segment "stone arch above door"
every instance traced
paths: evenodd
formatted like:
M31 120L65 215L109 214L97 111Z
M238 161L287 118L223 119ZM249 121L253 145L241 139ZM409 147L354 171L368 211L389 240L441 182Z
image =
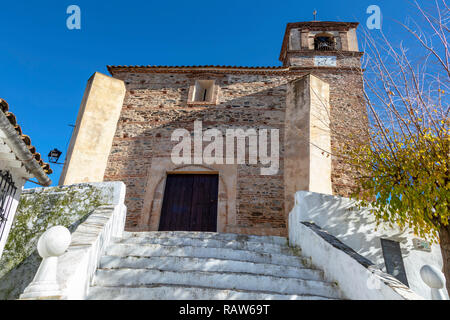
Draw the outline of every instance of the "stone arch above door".
M236 225L236 201L237 179L237 165L175 165L170 158L153 158L150 170L149 170L145 192L144 204L138 222L138 230L147 231L157 231L159 224L165 187L166 178L168 174L218 174L219 178L217 218L217 232L225 232L227 226L232 226Z

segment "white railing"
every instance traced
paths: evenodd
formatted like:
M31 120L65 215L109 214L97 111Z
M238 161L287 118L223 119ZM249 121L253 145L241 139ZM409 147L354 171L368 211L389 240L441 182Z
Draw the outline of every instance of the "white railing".
M38 252L43 259L37 273L32 281L20 296L20 299L60 299L81 300L86 299L92 281L100 260L111 241L116 238L121 238L125 226L126 208L124 204L125 185L121 184L120 190L115 190L116 194L113 198L112 204L100 206L94 210L84 222L80 224L72 235L65 227L59 226L53 227L43 233L38 242Z
M417 237L409 229L401 230L382 224L377 226L374 215L366 208L358 208L355 202L349 199L341 197L305 191L300 191L295 194L295 204L289 216L289 244L301 247L303 253L311 257L318 267L327 270L331 281L338 281L351 299L390 299L396 297L400 299L415 299L411 292L426 299L448 299L445 287L445 279L439 270L442 265L442 257L439 245L430 245L430 250L420 250L415 247L413 239ZM394 294L403 284L396 284L394 279L387 281L383 278L389 277L381 269L385 264L380 238L394 239L400 242L409 286ZM359 265L344 252L331 245L301 222L308 222L313 223L366 259L374 265L369 268ZM391 289L387 288L383 282L389 282ZM381 281L375 280L379 275L383 277ZM330 259L330 254L335 254L335 259ZM356 280L357 274L361 275L360 280ZM372 275L376 268L377 277ZM355 270L351 270L350 266L354 266ZM367 278L368 287L365 278Z
M24 292L20 297L22 299L34 299L44 297L50 299L60 299L62 296L62 292L57 280L57 271L58 257L65 253L69 246L71 241L71 235L69 230L62 226L56 226L49 229L41 235L38 241L37 247L39 255L43 259L37 272L31 284L26 288Z
M420 273L421 277L425 284L429 286L431 291L431 296L433 300L447 300L443 292L443 289L445 285L445 278L442 272L435 267L429 265L425 265L421 268Z

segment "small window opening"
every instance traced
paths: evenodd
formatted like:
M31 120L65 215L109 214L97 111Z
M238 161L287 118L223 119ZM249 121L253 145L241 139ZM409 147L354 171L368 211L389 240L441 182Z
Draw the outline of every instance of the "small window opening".
M324 35L319 35L315 37L314 42L314 48L315 50L324 51L330 51L335 50L335 46L333 37L332 36Z
M194 101L199 102L207 102L212 101L213 95L214 84L214 80L198 80L195 82Z

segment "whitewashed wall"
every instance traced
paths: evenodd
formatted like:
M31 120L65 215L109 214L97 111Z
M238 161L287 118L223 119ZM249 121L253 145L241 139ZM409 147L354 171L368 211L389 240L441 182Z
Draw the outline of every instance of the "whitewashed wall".
M0 240L0 258L1 258L12 226L16 212L19 201L25 181L25 180L15 173L15 171L10 168L3 168L3 170L8 170L11 174L13 180L17 189L14 196L12 198L7 220ZM4 201L9 201L11 197L10 196ZM0 232L1 235L1 229Z
M380 238L383 238L400 242L400 246L408 282L411 289L426 299L431 299L431 290L422 280L420 276L420 269L425 265L430 265L442 270L442 258L439 245L431 245L431 253L414 248L412 239L417 238L409 229L401 230L397 227L389 227L385 224L376 228L375 217L365 209L356 209L354 201L346 198L304 191L298 191L295 196L295 205L291 213L295 215L296 222L305 221L314 223L332 235L364 257L371 261L384 272L386 271ZM448 295L444 288L444 293L448 299Z

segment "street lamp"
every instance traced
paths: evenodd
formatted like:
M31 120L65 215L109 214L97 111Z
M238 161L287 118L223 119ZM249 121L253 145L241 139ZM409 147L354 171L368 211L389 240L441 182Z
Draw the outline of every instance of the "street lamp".
M62 153L62 152L55 148L54 149L50 151L48 155L49 161L49 162L53 163L57 163L58 160Z

